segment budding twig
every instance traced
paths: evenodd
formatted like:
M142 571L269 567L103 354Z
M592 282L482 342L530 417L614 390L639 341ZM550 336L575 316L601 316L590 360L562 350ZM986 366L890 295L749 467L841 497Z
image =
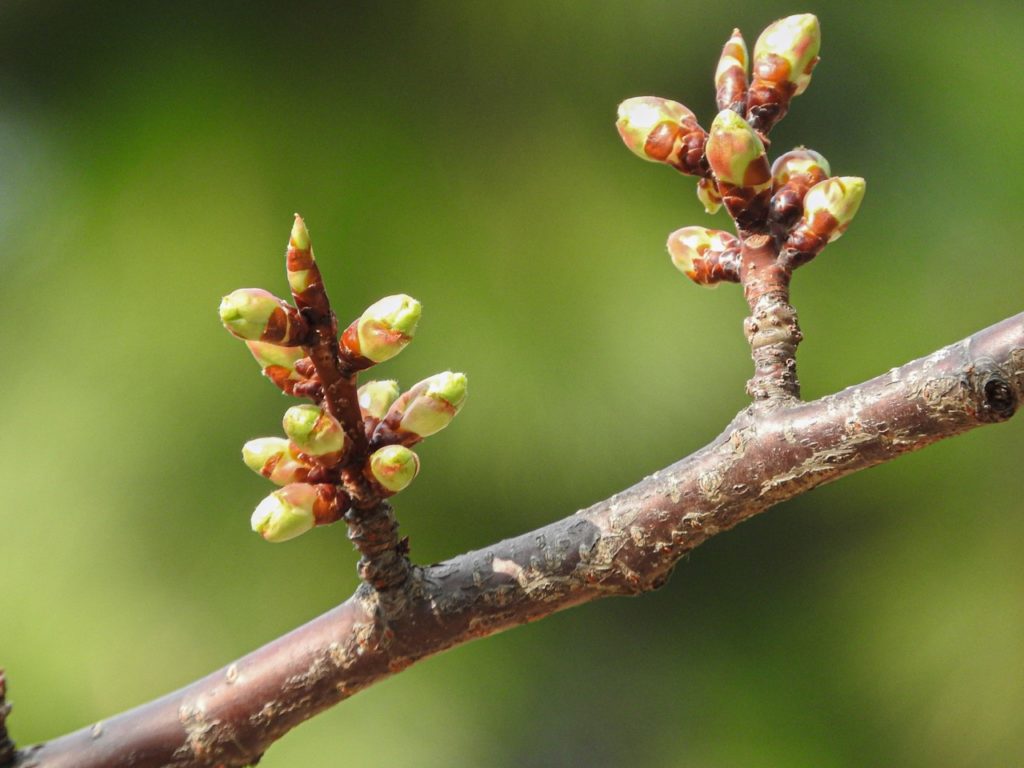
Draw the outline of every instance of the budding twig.
M736 226L737 236L701 227L684 227L669 236L668 247L674 265L696 283L709 286L724 282L741 282L751 314L743 324L756 371L746 388L755 401L782 402L799 398L795 352L802 336L788 293L793 270L809 262L848 227L864 194L864 180L856 177L829 178L828 162L820 154L802 147L784 154L770 167L766 152L767 134L787 112L792 97L804 92L818 59L821 32L816 16L804 13L773 22L758 38L753 55L753 78L747 87L747 52L741 33L736 29L725 45L715 73L716 101L719 111L708 133L700 132L694 114L682 104L657 97L629 98L619 106L617 128L627 146L638 156L699 177L696 193L710 215L723 204ZM703 139L702 163L691 159Z

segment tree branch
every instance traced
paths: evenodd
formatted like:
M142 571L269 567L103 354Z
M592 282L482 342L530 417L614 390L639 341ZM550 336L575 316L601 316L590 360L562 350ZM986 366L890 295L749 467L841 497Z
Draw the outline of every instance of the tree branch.
M678 559L707 539L776 504L831 481L979 426L1010 419L1024 396L1024 312L939 351L839 393L806 404L784 398L760 401L743 411L706 447L606 500L548 526L432 566L416 567L402 584L378 591L365 584L343 604L223 669L162 698L58 739L17 752L17 768L127 768L249 765L287 731L326 708L432 654L603 596L637 594L664 585Z

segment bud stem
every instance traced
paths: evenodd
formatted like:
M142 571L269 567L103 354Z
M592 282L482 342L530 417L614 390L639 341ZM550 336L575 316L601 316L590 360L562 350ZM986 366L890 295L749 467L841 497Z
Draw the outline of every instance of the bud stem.
M747 383L747 392L756 401L779 401L800 398L800 387L796 369L796 349L802 338L796 311L789 303L789 285L792 271L779 263L777 246L771 237L766 235L752 235L743 241L740 260L740 278L751 313L744 323L744 331L750 346L755 368L754 377Z

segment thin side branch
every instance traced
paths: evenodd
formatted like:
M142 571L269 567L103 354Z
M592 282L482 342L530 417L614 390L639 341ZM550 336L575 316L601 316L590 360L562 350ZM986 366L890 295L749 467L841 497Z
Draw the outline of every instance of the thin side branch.
M414 567L405 581L379 591L365 584L345 603L221 670L156 701L55 740L18 752L17 768L129 768L251 765L277 739L306 719L419 660L446 649L605 596L638 594L664 584L678 560L705 540L777 504L823 484L979 426L1009 419L1024 399L1024 313L855 387L813 402L766 400L744 410L711 444L607 500L543 528L430 567Z

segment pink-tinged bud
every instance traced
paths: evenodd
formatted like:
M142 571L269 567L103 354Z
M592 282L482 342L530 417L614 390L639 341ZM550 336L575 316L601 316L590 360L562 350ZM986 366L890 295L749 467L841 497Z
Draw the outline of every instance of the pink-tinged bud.
M707 160L717 179L722 201L741 230L754 230L763 229L766 218L771 185L771 174L764 146L757 134L745 120L732 110L728 109L719 112L712 125L706 147Z
M340 459L345 443L345 433L341 424L322 408L308 404L290 407L286 412L282 422L285 433L300 452L309 456L315 456L322 463L333 463Z
M366 309L360 318L351 324L342 335L341 342L342 348L355 357L364 358L374 363L384 362L398 354L413 339L422 310L421 303L403 293L383 298Z
M256 341L247 341L246 345L262 369L263 374L284 392L288 394L293 394L295 384L306 379L296 371L296 363L306 355L302 347L284 347L274 344Z
M242 451L244 463L255 472L267 478L277 485L283 486L291 483L305 481L309 474L310 468L294 455L288 440L275 437L266 437L248 441L243 447Z
M727 109L719 112L712 125L706 149L708 161L718 180L737 187L746 187L759 191L771 185L771 176L764 145L756 133L745 120L732 110Z
M419 472L419 460L416 454L407 447L400 445L390 445L379 449L370 456L370 472L377 483L387 491L392 494L400 492L409 485Z
M783 261L795 267L809 261L821 251L827 243L835 240L845 232L860 206L866 189L865 179L858 177L834 177L821 182L810 188L804 198L804 213L785 243L782 254Z
M378 422L384 418L391 406L398 398L400 394L400 389L397 382L392 380L385 381L370 381L360 387L357 392L359 403L364 419L368 417Z
M808 222L814 231L823 235L827 233L828 242L836 240L845 232L858 210L863 199L866 188L866 181L860 177L834 177L818 183L809 189L804 199L804 220Z
M698 284L712 287L722 281L739 282L739 261L741 242L736 236L724 231L707 229L699 226L689 226L673 232L669 237L667 245L674 266Z
M290 235L286 256L287 278L294 298L299 308L318 307L323 301L323 287L321 274L315 261L308 231L300 215L296 214Z
M830 167L828 162L819 152L803 147L798 147L778 157L772 165L773 186L777 189L795 177L802 176L813 178L812 185L828 178L830 174Z
M716 101L719 110L732 109L741 114L745 114L747 83L748 53L745 42L739 29L734 29L729 41L725 44L715 73Z
M764 30L755 45L753 60L753 78L748 95L748 118L753 126L765 133L786 114L792 97L803 92L810 82L811 72L818 61L818 52L820 48L820 26L814 14L800 14L778 20Z
M274 492L261 501L251 516L251 528L266 540L273 543L282 542L296 537L313 528L316 522L314 507L317 501L317 492L315 486L305 483L292 483Z
M800 14L779 19L768 26L759 37L754 48L754 76L773 83L791 83L795 89L793 95L798 95L805 90L810 81L812 70L817 63L821 40L820 24L814 14Z
M294 538L309 530L316 525L325 525L338 521L351 504L350 498L336 486L328 484L291 483L270 494L258 505L251 518L252 529L268 541L276 543Z
M713 216L721 208L722 202L722 198L714 179L703 177L698 180L696 189L698 198L704 207L706 213Z
M267 291L253 288L235 290L222 299L219 310L221 321L227 330L237 337L247 340L268 342L284 346L296 346L302 343L308 335L308 325L296 309Z
M411 398L399 425L401 429L423 437L433 435L449 425L464 404L467 390L467 380L465 375L461 373L444 372L433 376L416 385L415 389L422 387L415 397Z
M616 126L623 141L632 152L641 158L649 161L667 164L686 174L702 176L706 174L706 166L702 158L707 134L699 125L692 111L680 103L657 97L648 96L630 98L620 104Z
M791 228L803 213L803 200L806 193L812 186L828 178L830 172L829 165L825 158L815 151L801 147L784 154L777 158L772 167L773 183L773 195L771 200L769 217L776 231L784 232Z

